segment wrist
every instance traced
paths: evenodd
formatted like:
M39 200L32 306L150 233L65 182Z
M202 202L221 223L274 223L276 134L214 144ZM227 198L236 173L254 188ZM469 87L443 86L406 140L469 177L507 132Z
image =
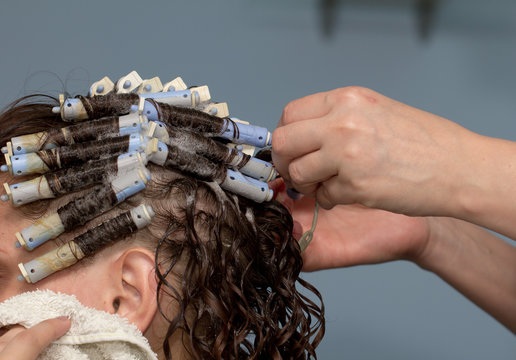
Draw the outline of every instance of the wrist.
M459 182L455 186L455 196L451 195L450 212L446 215L467 221L493 230L511 238L515 238L514 222L516 218L516 193L514 189L516 185L516 143L500 139L492 138L473 134L472 140L468 141L467 150L470 154L460 166Z
M440 126L436 126L437 130L429 129L432 145L427 150L421 162L425 167L422 172L424 180L419 183L415 189L410 189L417 195L422 195L419 199L422 211L412 215L455 217L461 218L463 204L476 197L471 195L475 193L474 188L484 181L479 178L481 172L478 168L479 164L474 164L478 153L477 147L482 137L448 120L438 118L433 122Z
M453 190L451 194L450 209L449 216L466 220L471 220L476 217L480 216L485 200L488 196L487 192L492 190L491 172L489 160L492 144L489 144L488 138L472 133L470 137L464 142L463 151L464 156L455 160L457 172L452 184Z
M454 249L453 242L449 242L450 236L453 232L453 222L458 220L454 219L441 217L425 217L428 227L428 235L425 242L422 242L419 249L410 260L423 269L434 272L437 270L437 266L445 264L446 256L453 256Z

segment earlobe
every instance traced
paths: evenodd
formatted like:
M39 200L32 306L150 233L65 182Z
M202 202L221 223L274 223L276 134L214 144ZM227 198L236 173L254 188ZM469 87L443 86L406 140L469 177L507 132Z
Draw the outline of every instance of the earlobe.
M148 328L157 311L157 302L156 298L157 284L155 277L154 253L141 247L126 249L112 265L111 271L110 312L116 313L122 317L126 318L133 323L143 332Z

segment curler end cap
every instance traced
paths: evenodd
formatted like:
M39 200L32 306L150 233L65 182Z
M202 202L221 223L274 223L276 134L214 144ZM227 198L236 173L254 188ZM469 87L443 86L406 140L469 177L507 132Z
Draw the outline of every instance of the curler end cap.
M62 111L61 110L60 106L57 106L52 108L52 113L57 114L58 114Z
M23 275L19 275L18 274L17 279L19 282L23 282L25 279Z
M16 248L21 248L22 246L20 242L18 241L17 241L14 243Z
M0 167L0 171L5 172L9 171L9 167L6 165L1 165Z
M263 200L267 202L272 200L274 197L274 192L271 188L270 190L269 188L266 198Z
M8 153L8 149L7 146L5 146L1 148L1 152L4 154L7 154Z
M151 218L155 216L155 213L152 207L153 206L147 205L146 204L146 208L147 212Z

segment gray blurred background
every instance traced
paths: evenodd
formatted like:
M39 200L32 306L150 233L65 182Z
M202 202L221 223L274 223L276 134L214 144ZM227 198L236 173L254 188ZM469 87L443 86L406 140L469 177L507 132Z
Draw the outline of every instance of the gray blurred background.
M71 94L86 93L91 83L107 75L114 80L135 69L145 78L160 76L165 82L180 74L188 85L209 85L214 100L227 101L232 115L274 129L284 104L298 97L347 85L360 85L372 88L396 99L451 119L474 131L491 136L516 140L516 0L470 1L466 0L432 1L386 0L366 1L310 0L138 1L3 1L0 9L0 103L2 107L19 96L36 91L61 93L64 85ZM406 262L304 274L322 293L326 302L327 332L318 352L320 359L516 359L516 337L434 275Z

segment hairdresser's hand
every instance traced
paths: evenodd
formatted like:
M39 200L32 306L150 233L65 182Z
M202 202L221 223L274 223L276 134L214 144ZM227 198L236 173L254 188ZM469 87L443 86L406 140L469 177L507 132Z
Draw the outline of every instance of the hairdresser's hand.
M15 326L7 330L4 328L0 330L0 360L35 360L41 352L53 341L65 334L69 330L71 323L69 319L65 318L57 318L44 321L28 329L21 326Z
M293 101L286 106L277 129L272 133L273 163L285 180L302 193L315 196L322 207L329 209L338 204L360 204L370 207L411 215L453 215L451 199L456 198L456 186L463 184L470 174L467 160L474 152L470 144L474 134L448 120L397 102L369 89L350 87L312 95Z
M378 263L402 259L410 260L417 263L424 254L429 240L430 233L428 218L415 218L357 205L340 205L328 210L320 209L316 230L312 241L305 251L303 270L308 271L357 265ZM277 200L283 203L291 212L294 219L294 237L298 239L307 230L311 227L315 202L314 198L306 197L295 201L287 197L281 178L271 185L277 194Z

